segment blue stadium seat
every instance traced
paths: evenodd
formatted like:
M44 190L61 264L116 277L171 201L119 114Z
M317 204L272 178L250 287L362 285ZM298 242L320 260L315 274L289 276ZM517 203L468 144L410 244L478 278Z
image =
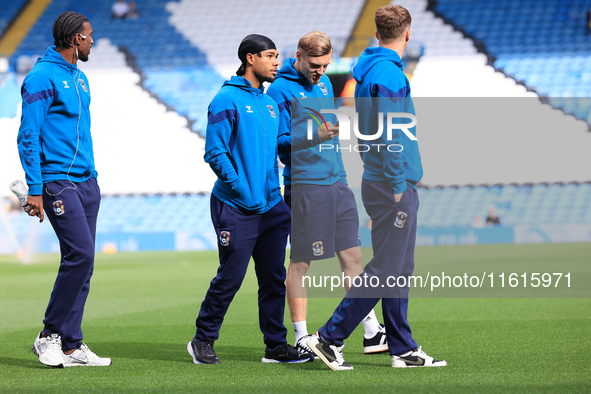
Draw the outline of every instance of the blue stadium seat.
M517 1L489 0L485 2L476 0L438 0L435 10L478 40L484 43L489 53L496 58L495 66L504 69L506 73L526 82L529 87L535 88L538 93L551 97L591 97L591 76L583 76L585 70L591 69L591 36L587 32L584 20L584 16L590 5L588 1ZM557 101L550 101L553 106L564 109L581 119L586 119L591 108L591 103L586 103L575 109L565 108ZM554 76L562 70L570 71L569 77L555 77L555 84L547 84L546 76ZM504 36L503 31L511 34ZM535 62L542 67L534 66Z

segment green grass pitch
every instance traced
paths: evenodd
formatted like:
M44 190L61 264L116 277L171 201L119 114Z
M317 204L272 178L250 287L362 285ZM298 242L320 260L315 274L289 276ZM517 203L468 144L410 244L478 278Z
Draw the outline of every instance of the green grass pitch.
M39 256L34 264L22 265L12 256L0 256L0 392L18 393L57 392L116 392L273 393L336 392L340 393L441 392L447 393L526 392L591 393L591 299L585 298L418 298L410 300L409 316L415 339L430 355L447 360L448 368L392 369L388 355L362 355L362 328L360 326L346 342L345 359L356 368L352 371L333 372L318 360L312 363L288 365L262 364L264 346L258 325L255 275L251 265L246 278L228 312L215 348L222 363L218 365L194 365L185 347L194 334L196 315L209 283L217 268L217 252L163 253L98 254L83 326L86 342L95 353L114 359L111 367L52 369L41 365L30 349L35 336L41 330L43 315L57 270L59 256L53 255ZM562 260L579 270L577 277L588 278L591 270L591 244L546 244L542 245L496 245L416 248L417 267L434 267L441 261L473 267L508 267L528 259L538 268ZM340 300L336 298L313 298L309 300L308 327L312 333L327 320ZM285 321L289 329L288 341L293 342L293 332L286 309ZM364 248L365 257L372 253Z

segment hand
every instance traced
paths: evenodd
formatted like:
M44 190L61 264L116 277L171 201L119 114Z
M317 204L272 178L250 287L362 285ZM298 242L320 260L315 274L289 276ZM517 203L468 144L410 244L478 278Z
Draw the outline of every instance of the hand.
M339 127L334 125L333 126L331 122L329 122L325 125L329 127L327 128L323 125L318 128L318 134L321 141L321 142L325 142L331 140L336 136L339 134Z
M44 221L43 201L41 195L37 196L27 195L27 203L23 207L25 212L30 216L35 216L38 212L40 215L40 223Z
M395 202L398 203L399 203L402 197L403 193L398 193L400 194L394 194Z

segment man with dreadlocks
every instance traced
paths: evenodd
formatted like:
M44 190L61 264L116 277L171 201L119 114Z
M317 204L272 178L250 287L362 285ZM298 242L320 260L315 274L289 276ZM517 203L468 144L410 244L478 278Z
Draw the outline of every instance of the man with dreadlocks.
M44 328L36 338L32 349L42 364L54 367L87 366L104 366L112 364L110 358L100 358L83 343L81 324L94 264L96 224L100 201L100 190L97 184L90 127L90 97L88 79L77 66L77 60L87 62L93 42L91 25L86 17L74 12L65 12L58 16L53 25L54 46L49 47L43 57L39 59L22 84L22 118L18 136L18 150L29 188L27 201L23 207L30 216L39 215L41 223L46 213L60 242L61 260L57 278L45 313Z
M211 218L218 238L219 266L216 277L212 280L201 307L196 323L196 335L186 347L196 364L216 364L220 362L213 348L226 313L245 276L251 255L254 260L258 283L259 324L267 348L262 363L296 363L314 360L311 352L300 354L286 342L287 330L283 323L285 304L285 250L291 222L291 211L281 197L278 176L277 153L290 150L292 143L299 149L305 149L314 143L303 138L299 141L293 141L290 135L278 134L279 126L278 107L274 100L264 93L263 83L274 81L279 66L277 49L272 40L262 35L252 34L243 39L237 51L241 64L235 76L225 83L213 99L209 107L204 158L218 177L211 195ZM336 131L321 129L314 139L315 143L333 138Z

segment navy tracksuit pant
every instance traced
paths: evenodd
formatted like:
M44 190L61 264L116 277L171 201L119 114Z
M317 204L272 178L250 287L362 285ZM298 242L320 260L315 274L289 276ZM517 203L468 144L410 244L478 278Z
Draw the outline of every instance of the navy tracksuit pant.
M416 233L417 214L419 203L417 191L408 184L400 202L396 204L391 187L388 182L362 180L362 197L365 208L372 220L372 238L373 258L365 267L361 277L365 274L370 278L375 275L379 281L373 281L376 287L353 286L339 305L333 315L319 331L323 339L338 346L342 345L362 320L381 299L385 326L390 354L400 354L416 348L407 317L409 287L401 288L388 287L387 283L388 277L411 276L414 269L414 253Z
M75 183L75 189L70 181L57 181L45 183L43 187L43 208L59 240L61 255L61 260L59 270L45 315L43 332L48 335L55 333L61 335L63 350L75 349L83 338L81 327L85 303L87 298L94 266L96 226L101 197L96 178L92 177L83 183Z
M211 282L200 310L196 323L197 329L195 339L202 341L214 341L218 339L222 322L230 304L244 279L251 256L254 261L258 284L259 325L264 337L265 344L271 349L286 342L287 330L283 324L285 304L285 250L291 223L291 215L288 205L282 200L270 210L262 214L256 214L244 212L220 201L216 196L211 194L211 217L217 235L220 264L216 276Z

